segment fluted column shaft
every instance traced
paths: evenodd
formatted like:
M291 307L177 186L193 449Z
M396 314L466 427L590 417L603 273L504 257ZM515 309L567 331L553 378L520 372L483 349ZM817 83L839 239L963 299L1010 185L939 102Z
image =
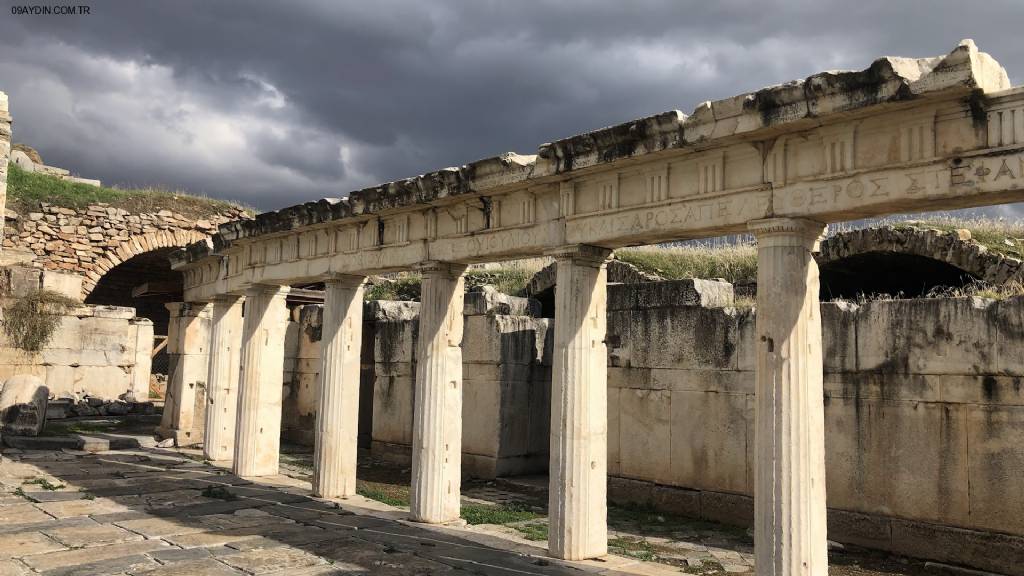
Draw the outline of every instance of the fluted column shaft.
M611 251L602 248L584 245L563 247L549 252L557 261L554 345L552 372L549 485L549 552L553 557L576 560L601 556L607 553L606 496L607 453L607 356L605 340L606 330L606 261Z
M411 496L411 515L414 521L441 523L456 520L460 515L462 412L462 347L464 294L463 265L429 262L421 266L422 277L414 405Z
M278 474L282 400L283 389L282 382L287 311L285 300L288 287L257 285L247 290L243 323L241 365L239 383L236 434L233 469L238 476L251 477Z
M232 459L234 452L238 389L241 356L243 297L226 295L214 298L211 327L209 365L207 384L207 408L205 417L204 458L213 461L224 461Z
M758 242L758 290L756 314L757 351L755 429L755 548L757 573L766 576L827 576L827 560L824 437L823 374L818 268L812 254L823 231L823 224L806 220L778 218L751 222L750 227Z
M323 313L321 347L320 396L317 410L313 488L314 494L327 498L350 496L356 493L360 376L361 362L360 353L362 332L363 288L365 276L339 276L327 280Z

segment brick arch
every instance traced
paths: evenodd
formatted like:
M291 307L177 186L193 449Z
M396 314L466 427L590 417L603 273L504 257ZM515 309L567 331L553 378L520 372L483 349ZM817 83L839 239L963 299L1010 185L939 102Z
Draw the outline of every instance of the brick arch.
M983 246L968 239L963 239L958 232L944 232L933 229L888 226L847 231L836 234L823 241L819 252L815 257L819 265L823 268L841 265L844 260L876 254L896 254L924 258L944 263L963 271L978 279L990 284L1003 284L1010 280L1021 277L1024 269L1020 260L990 251Z
M96 261L93 269L86 274L83 280L82 293L83 299L90 295L103 275L122 263L127 261L136 256L164 248L183 247L189 244L207 239L208 235L197 230L168 229L136 235L106 250Z

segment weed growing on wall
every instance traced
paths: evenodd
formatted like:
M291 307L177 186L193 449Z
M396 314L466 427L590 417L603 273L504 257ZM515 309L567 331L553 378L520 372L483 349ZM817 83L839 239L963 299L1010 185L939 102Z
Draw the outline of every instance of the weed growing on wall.
M71 308L77 305L75 301L59 293L48 290L35 290L22 297L11 299L3 310L4 315L1 324L6 336L13 346L29 352L38 352L49 342L62 320L62 316Z

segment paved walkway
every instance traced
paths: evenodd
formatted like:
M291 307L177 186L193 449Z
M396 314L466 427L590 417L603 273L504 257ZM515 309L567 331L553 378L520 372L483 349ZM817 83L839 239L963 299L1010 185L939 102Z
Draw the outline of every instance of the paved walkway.
M339 504L311 498L306 483L282 475L251 483L214 466L194 461L170 450L140 449L97 454L63 451L5 451L0 468L0 576L42 573L51 576L145 575L149 576L275 574L302 576L343 574L426 575L454 573L507 575L661 574L663 568L631 559L610 557L604 562L565 563L542 557L542 549L518 546L485 530L425 526L401 520L403 513L358 496Z

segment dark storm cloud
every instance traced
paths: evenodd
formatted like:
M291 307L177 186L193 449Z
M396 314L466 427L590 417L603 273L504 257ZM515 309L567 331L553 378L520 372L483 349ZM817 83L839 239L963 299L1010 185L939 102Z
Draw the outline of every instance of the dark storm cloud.
M836 2L520 1L228 2L187 1L94 1L90 17L12 17L6 3L0 17L0 89L10 93L17 140L38 146L48 161L106 181L178 187L273 208L316 197L345 195L350 189L512 150L532 154L540 142L670 109L690 112L697 103L836 68L862 68L879 55L931 56L949 52L961 38L972 37L1006 66L1015 84L1024 78L1024 46L1015 40L1024 5L1014 2Z

